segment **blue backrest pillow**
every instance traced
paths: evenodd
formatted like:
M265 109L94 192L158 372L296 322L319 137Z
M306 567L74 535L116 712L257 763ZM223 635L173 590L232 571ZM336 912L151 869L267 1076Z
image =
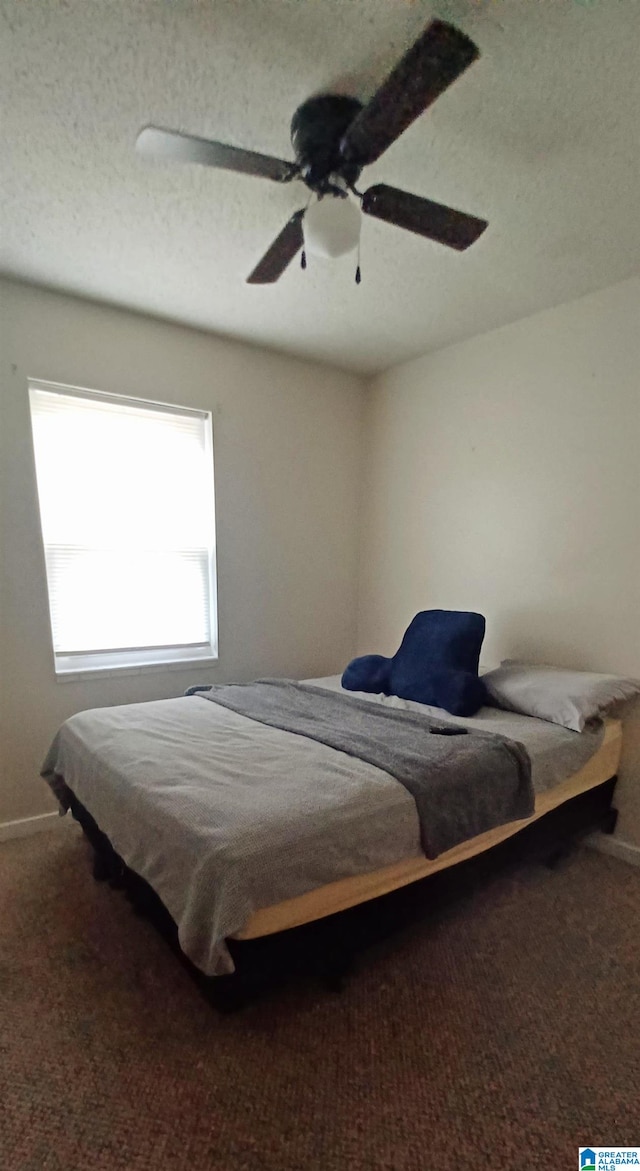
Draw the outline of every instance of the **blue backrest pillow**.
M390 658L378 655L363 656L351 661L342 676L342 685L345 689L387 694L441 708L455 715L471 716L487 701L486 689L478 675L479 657L485 631L485 618L478 613L440 610L418 612L408 627L398 651Z

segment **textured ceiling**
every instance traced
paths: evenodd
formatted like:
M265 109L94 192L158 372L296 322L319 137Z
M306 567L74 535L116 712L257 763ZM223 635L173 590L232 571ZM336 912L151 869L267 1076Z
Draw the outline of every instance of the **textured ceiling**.
M6 273L361 371L372 371L622 279L637 270L640 257L638 136L640 21L639 0L196 0L0 0L3 107L2 239L0 267ZM491 226L469 253L458 254L374 220L364 220L362 240L363 285L355 286L353 257L311 264L305 273L294 263L276 287L248 287L243 279L304 195L304 189L212 170L151 163L133 154L138 128L150 122L292 158L287 131L292 111L308 95L332 87L366 97L434 13L453 20L477 41L483 56L364 176L364 185L383 180L485 217Z

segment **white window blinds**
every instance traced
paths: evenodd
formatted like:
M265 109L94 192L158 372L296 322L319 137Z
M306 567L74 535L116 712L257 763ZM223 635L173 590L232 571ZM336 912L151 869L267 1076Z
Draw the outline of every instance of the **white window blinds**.
M45 553L54 653L58 672L212 657L216 654L214 515L211 419L208 413L30 381L30 401L42 531Z

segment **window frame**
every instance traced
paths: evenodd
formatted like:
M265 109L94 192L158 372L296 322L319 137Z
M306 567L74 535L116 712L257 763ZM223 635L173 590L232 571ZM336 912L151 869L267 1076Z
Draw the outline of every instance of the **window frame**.
M32 443L34 483L36 495L48 613L51 652L56 679L61 682L124 674L135 675L154 671L184 669L190 666L204 666L217 663L219 646L217 571L217 534L213 422L212 411L143 397L109 392L32 377L27 377L27 394ZM61 653L55 651L53 622L48 577L45 535L43 530L31 398L31 391L55 393L84 400L91 400L136 406L152 411L180 416L195 416L203 421L205 450L211 476L210 484L212 527L207 556L210 629L210 638L207 642L176 645L147 646Z

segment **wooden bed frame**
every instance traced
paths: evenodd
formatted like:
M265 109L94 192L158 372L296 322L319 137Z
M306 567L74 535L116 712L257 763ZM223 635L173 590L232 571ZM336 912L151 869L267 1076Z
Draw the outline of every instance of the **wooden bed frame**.
M621 750L621 726L619 721L607 721L601 746L585 766L565 782L537 796L535 811L530 818L504 825L461 844L432 860L417 856L375 872L342 880L256 912L241 932L226 941L237 969L231 976L206 977L181 951L175 922L149 884L125 864L84 806L71 794L70 809L94 850L93 877L125 891L137 914L150 918L210 1001L223 1012L237 1009L266 987L299 974L318 976L329 989L340 987L357 954L413 922L441 911L453 898L474 888L480 880L506 865L534 859L554 865L580 837L596 829L613 834L618 814L612 802Z

